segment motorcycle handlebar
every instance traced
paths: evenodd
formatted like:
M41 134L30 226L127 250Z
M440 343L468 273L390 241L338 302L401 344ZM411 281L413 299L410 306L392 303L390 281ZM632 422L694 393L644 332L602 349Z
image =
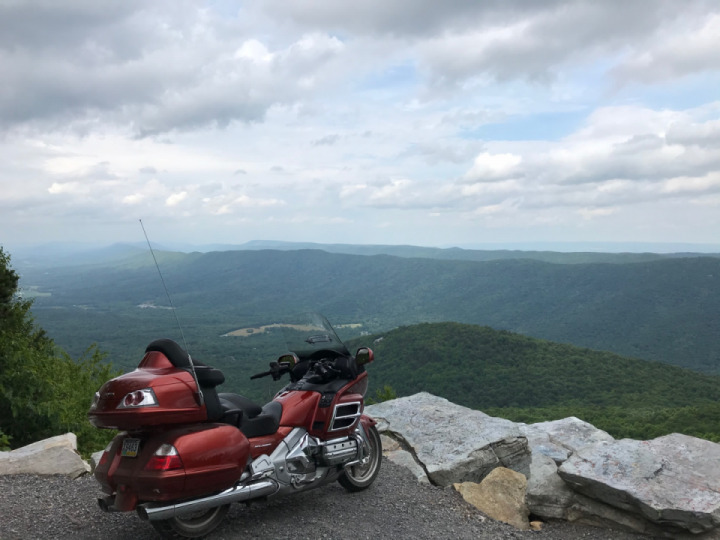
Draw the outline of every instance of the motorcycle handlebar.
M272 376L274 380L279 380L282 375L289 372L290 370L288 367L283 365L276 362L271 362L270 365L271 369L268 371L256 374L250 377L251 379L255 379L267 376Z
M341 375L341 371L333 366L331 361L327 359L318 360L311 363L309 369L311 372L325 379ZM259 373L251 376L250 379L256 379L268 376L272 376L274 380L278 380L282 375L291 371L290 367L275 362L270 363L271 369L268 371Z

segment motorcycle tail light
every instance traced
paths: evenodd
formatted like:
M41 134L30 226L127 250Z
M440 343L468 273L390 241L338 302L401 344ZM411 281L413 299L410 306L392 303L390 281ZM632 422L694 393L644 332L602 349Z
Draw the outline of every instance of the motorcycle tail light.
M146 470L161 471L166 471L179 469L183 468L183 463L177 450L173 445L165 443L160 446L151 457L145 467Z
M158 406L157 398L151 388L145 388L147 389L137 390L126 394L117 407L118 409L131 408L154 406Z

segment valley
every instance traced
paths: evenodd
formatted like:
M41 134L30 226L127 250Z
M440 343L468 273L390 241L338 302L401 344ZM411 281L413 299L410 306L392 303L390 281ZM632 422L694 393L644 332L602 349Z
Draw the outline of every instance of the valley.
M77 357L95 342L114 366L126 371L134 368L148 343L159 337L173 338L189 350L194 358L224 370L227 389L267 402L283 383L249 381L250 375L266 370L269 363L285 352L282 329L291 314L306 311L323 312L353 349L371 345L378 359L371 367L371 396L389 390L401 396L425 390L464 405L518 421L536 421L577 415L619 437L655 436L669 429L713 439L720 438L720 350L716 338L720 331L720 257L689 254L681 256L602 254L596 262L579 262L579 254L543 254L540 260L514 252L489 254L490 260L452 250L454 259L440 258L375 254L333 253L319 249L277 250L259 249L201 253L157 252L157 258L175 308L172 312L150 254L129 250L119 256L67 266L22 268L22 287L36 292L32 314L58 345Z

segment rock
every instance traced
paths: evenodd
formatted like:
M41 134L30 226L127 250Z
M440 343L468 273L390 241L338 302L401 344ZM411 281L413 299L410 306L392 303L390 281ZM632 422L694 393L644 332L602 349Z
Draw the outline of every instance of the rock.
M614 441L615 439L606 432L597 428L586 422L574 417L569 417L564 419L537 423L528 425L524 424L519 425L521 431L527 438L533 452L538 452L550 457L559 465L580 448L602 441Z
M104 452L104 450L102 450L91 454L90 463L90 472L93 474L101 459Z
M531 513L543 518L554 519L566 519L568 509L573 502L574 492L559 476L556 464L551 457L537 451L533 447L532 459L530 467L530 474L528 480L526 501Z
M469 482L454 484L455 489L460 492L465 500L493 519L507 523L521 530L530 530L530 525L528 520L529 512L525 500L527 482L526 477L522 474L503 467L499 467L492 470L480 484Z
M399 465L406 467L415 477L419 484L431 484L424 468L419 464L415 460L413 456L410 452L400 449L388 453L387 459Z
M422 466L416 462L412 454L401 447L399 442L381 433L381 441L383 450L383 454L386 458L395 463L409 469L419 483L428 484L430 483L426 473Z
M607 504L576 493L573 498L571 505L566 509L566 520L581 524L600 528L621 530L651 535L655 537L663 536L663 529L655 525L638 515L618 509Z
M570 417L564 419L527 425L519 424L520 431L527 437L532 454L527 492L527 503L532 514L545 518L558 519L566 519L568 510L573 501L574 492L558 475L557 466L562 463L579 449L601 441L615 441L612 436L575 417Z
M674 434L650 441L616 440L607 433L575 417L529 425L517 424L462 407L426 393L422 393L367 407L367 412L378 420L378 429L394 441L388 443L388 458L413 470L416 478L424 478L423 471L434 484L444 486L464 482L478 483L500 466L527 475L526 504L531 513L542 518L561 519L600 527L638 532L656 537L687 538L720 540L720 445L700 439Z
M526 438L520 431L518 425L508 420L491 417L481 412L454 404L445 399L424 392L411 396L397 399L366 407L366 412L379 421L378 429L400 441L401 445L409 451L426 472L432 483L443 487L462 482L479 482L495 468L501 466L529 475L530 451Z
M36 442L21 448L7 452L0 452L0 474L14 474L65 475L74 478L90 472L90 467L80 456L77 452L77 438L72 432Z
M619 441L603 441L580 449L559 467L560 477L576 491L598 501L669 530L684 530L695 534L718 528L720 522L720 444L679 434L672 434L649 441L638 441L627 439Z

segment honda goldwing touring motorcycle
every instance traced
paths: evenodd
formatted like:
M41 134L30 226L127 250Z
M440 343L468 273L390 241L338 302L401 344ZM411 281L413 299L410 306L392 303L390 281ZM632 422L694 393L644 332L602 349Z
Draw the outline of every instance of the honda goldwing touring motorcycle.
M136 370L106 382L97 393L87 416L95 427L122 430L106 448L94 474L106 495L97 501L105 511L137 511L140 517L148 521L166 538L198 538L217 528L232 502L244 502L311 489L336 480L348 491L360 491L370 486L380 471L381 441L373 419L363 413L368 380L365 367L373 361L373 351L362 347L352 356L324 317L314 315L311 321L291 327L296 338L288 347L291 352L270 363L270 370L250 378L270 376L277 381L286 373L291 380L270 402L261 407L243 396L216 391L225 378L221 371L193 360L179 345L167 338L151 342Z

